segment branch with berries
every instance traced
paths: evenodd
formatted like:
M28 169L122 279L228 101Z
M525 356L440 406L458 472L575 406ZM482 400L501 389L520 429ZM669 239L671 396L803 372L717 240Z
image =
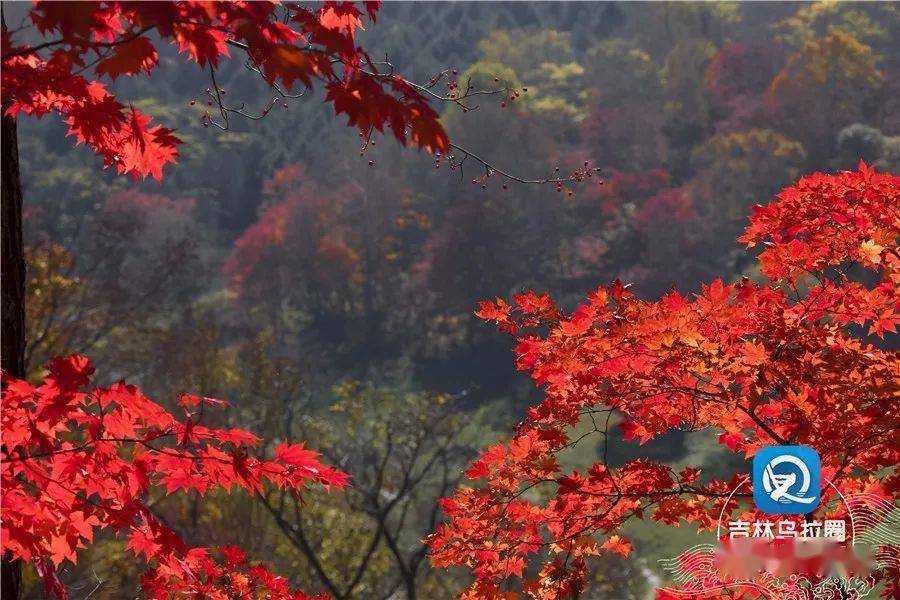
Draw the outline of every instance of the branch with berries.
M422 85L399 76L394 65L386 55L383 61L367 60L369 68L357 70L363 75L381 81L398 81L431 102L451 104L464 113L478 109L480 105L473 102L480 97L501 97L500 108L505 108L528 92L528 87L517 88L499 77L494 77L495 87L480 88L474 85L471 77L467 77L464 84L460 82L458 69L443 69ZM522 176L498 167L494 162L461 145L449 142L449 152L435 151L435 170L446 164L450 171L458 171L461 178L465 179L465 166L468 160L476 164L480 175L471 180L473 185L479 185L486 191L490 177L501 179L501 188L506 191L511 183L534 185L554 185L558 193L563 192L566 185L583 183L600 172L600 167L592 167L586 160L581 168L562 174L557 166L553 172L541 177ZM204 92L207 108L201 116L201 124L205 127L212 126L225 132L230 129L229 115L234 115L254 121L265 119L280 104L285 111L292 101L306 96L307 88L293 95L274 82L269 81L260 66L248 58L244 67L256 73L267 82L277 95L266 102L258 112L249 110L245 102L229 104L225 100L226 90L217 84L215 67L209 66L211 85ZM374 126L359 132L363 142L360 149L360 156L365 156L370 147L376 145ZM230 39L228 44L247 51L247 45ZM444 81L447 91L442 93L436 88ZM316 53L315 49L308 45L305 52ZM375 159L369 159L368 166L375 166ZM574 196L574 190L568 189L567 196ZM340 63L342 59L331 59L332 63ZM597 176L598 184L604 182ZM189 104L196 105L196 99Z

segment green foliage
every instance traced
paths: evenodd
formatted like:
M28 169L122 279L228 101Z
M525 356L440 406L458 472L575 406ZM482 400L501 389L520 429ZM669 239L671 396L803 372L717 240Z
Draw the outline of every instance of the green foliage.
M653 103L660 98L663 87L660 70L650 54L632 41L619 38L614 38L602 42L590 48L586 54L586 79L590 84L597 102L604 105L612 104L619 105L628 102L640 102Z
M715 46L708 42L697 40L689 40L676 45L666 58L662 76L665 98L664 111L665 123L664 128L676 153L671 159L680 168L677 156L681 154L681 150L695 145L708 130L711 124L711 107L708 99L704 93L702 84L706 67L716 52Z

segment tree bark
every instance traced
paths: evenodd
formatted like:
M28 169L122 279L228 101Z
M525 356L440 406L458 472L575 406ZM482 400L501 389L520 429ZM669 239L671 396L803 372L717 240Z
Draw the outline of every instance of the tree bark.
M2 264L0 268L0 280L2 284L2 347L0 351L0 361L4 370L11 375L20 378L24 377L25 321L25 268L22 225L22 200L17 143L17 129L15 120L7 116L2 116L2 157L2 171L0 175L2 212Z
M2 249L0 268L0 286L2 293L0 300L0 319L2 326L0 333L0 365L5 372L20 379L25 376L24 360L25 340L25 267L22 224L22 199L17 142L17 128L15 119L3 115L0 139L0 185L2 194L0 198L0 242ZM0 568L0 599L5 600L19 600L21 593L21 560L12 560L8 554L4 554ZM5 103L2 107L4 114L6 109Z

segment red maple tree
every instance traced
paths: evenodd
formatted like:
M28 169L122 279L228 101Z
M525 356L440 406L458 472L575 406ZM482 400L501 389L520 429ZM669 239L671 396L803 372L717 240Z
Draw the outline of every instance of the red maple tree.
M900 415L897 404L900 357L872 341L896 330L900 317L898 236L900 232L900 178L860 165L859 170L835 175L815 174L782 191L775 203L756 208L741 242L762 249L759 259L765 283L713 281L692 298L672 291L656 302L640 300L619 282L599 288L574 313L564 314L548 296L528 292L513 299L482 303L477 314L515 337L517 364L547 393L543 401L530 409L510 440L488 448L466 473L477 487L464 487L441 503L449 519L429 538L433 562L439 566L466 566L476 577L464 598L513 598L515 582L531 598L575 597L583 590L586 557L606 551L628 554L631 547L618 531L632 517L674 525L688 521L703 529L715 528L718 514L732 515L743 510L737 498L727 498L743 474L730 481L702 481L699 467L676 472L665 464L638 458L616 468L607 461L608 442L618 414L625 438L645 442L669 431L714 429L721 444L748 457L767 444L796 444L814 447L821 455L823 475L847 493L869 492L894 501L900 492ZM584 471L563 472L562 452L599 436L601 459ZM887 569L877 574L887 582L886 594L896 593L898 572Z
M389 128L401 144L411 143L434 153L448 149L448 138L425 94L412 83L393 73L382 73L364 50L356 45L354 36L365 14L374 21L380 2L365 2L362 9L354 3L324 2L314 10L289 2L289 20L283 21L279 5L267 2L39 2L29 13L30 20L48 40L36 45L18 45L14 35L4 30L2 41L3 65L2 79L4 114L14 117L21 113L41 117L51 112L60 115L77 143L85 143L104 158L104 165L137 178L151 176L160 180L165 166L176 161L179 140L169 128L151 124L150 118L131 106L121 104L101 80L153 72L160 59L150 32L176 45L181 53L212 73L233 51L245 54L248 60L279 93L288 93L299 84L309 88L318 82L327 90L326 99L332 103L337 114L346 114L349 124L367 133ZM97 78L91 79L84 74L92 69Z
M222 407L226 401L186 394L179 399L185 418L179 419L123 381L106 388L86 389L94 370L87 358L75 355L55 358L48 367L49 374L40 386L3 375L2 424L3 441L0 480L2 488L2 546L13 558L32 562L43 579L46 591L66 599L67 592L56 571L63 561L77 562L77 551L92 542L98 530L109 529L128 540L127 547L151 567L142 580L142 590L150 597L169 598L172 594L222 599L240 597L307 598L302 592L290 589L284 579L273 575L263 565L251 565L237 548L189 548L179 535L156 516L145 500L154 493L170 494L192 490L203 496L216 489L240 488L256 495L269 486L297 493L308 483L344 488L348 476L319 462L316 454L301 443L282 443L275 447L272 460L254 455L262 440L244 429L214 429L200 423L201 407Z

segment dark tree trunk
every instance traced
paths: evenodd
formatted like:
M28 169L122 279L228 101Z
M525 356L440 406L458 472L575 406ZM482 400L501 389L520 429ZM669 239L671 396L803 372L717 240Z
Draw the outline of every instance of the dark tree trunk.
M2 214L0 236L2 247L2 263L0 267L0 286L2 293L0 308L0 318L2 325L0 332L0 365L10 375L22 379L25 375L24 361L25 339L25 268L22 223L22 200L17 141L16 121L12 117L2 116L2 137L0 141L0 160L2 164L0 206ZM21 565L19 560L12 560L5 553L0 568L0 599L5 600L18 600L21 594ZM6 105L1 108L5 114Z
M2 351L0 355L3 369L11 375L20 378L24 377L24 360L25 340L24 321L25 268L22 229L22 200L17 143L17 131L15 119L4 115L2 119L2 174L0 178L2 185L2 261L0 277L2 284Z

